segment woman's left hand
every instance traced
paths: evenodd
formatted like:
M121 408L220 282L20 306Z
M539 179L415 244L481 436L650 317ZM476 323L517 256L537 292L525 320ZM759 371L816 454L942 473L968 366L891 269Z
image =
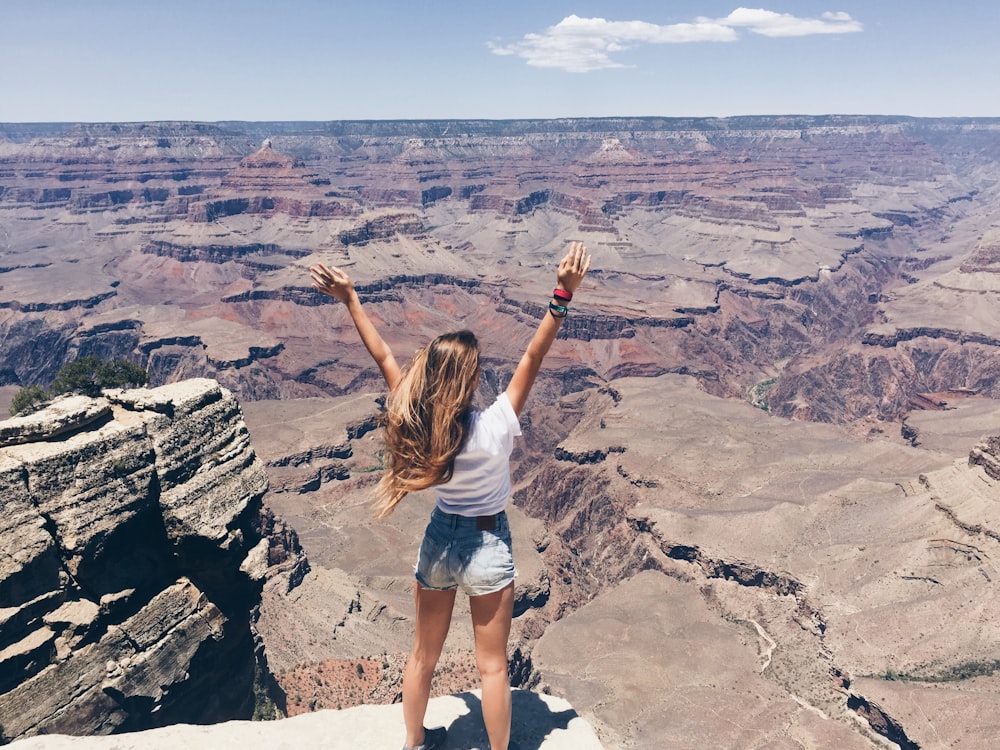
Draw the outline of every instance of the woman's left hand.
M309 269L313 288L345 303L349 301L354 292L353 283L347 274L337 267L329 268L320 262Z

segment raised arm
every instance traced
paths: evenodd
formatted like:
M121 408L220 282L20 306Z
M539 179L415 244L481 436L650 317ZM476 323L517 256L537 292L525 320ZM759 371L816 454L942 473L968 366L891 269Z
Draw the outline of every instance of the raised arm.
M329 268L321 263L310 268L310 274L314 288L342 302L346 305L363 343L379 368L391 391L401 379L401 370L389 347L382 338L362 307L360 300L348 275L339 268Z
M516 414L520 415L524 407L543 360L555 339L566 313L566 308L574 293L590 268L591 258L585 246L580 242L572 242L567 253L561 261L557 273L557 285L553 295L552 306L545 312L533 338L522 357L506 390L506 394Z

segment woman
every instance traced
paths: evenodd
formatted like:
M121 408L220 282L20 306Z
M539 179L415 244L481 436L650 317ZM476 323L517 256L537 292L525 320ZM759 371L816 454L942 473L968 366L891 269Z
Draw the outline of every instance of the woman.
M482 683L482 711L492 750L508 748L511 720L511 697L508 674L507 645L513 615L515 571L505 508L511 497L509 458L515 437L521 435L518 421L543 359L556 337L572 296L590 268L590 254L581 242L573 242L559 265L553 298L507 387L490 408L480 411L471 407L480 376L478 342L468 330L441 335L417 353L404 372L363 309L349 277L339 269L318 264L310 269L313 287L345 303L364 344L390 387L385 420L386 470L377 488L377 517L387 516L408 492L434 487L437 499L415 566L416 629L414 644L404 671L403 702L407 750L441 748L447 730L423 728L433 673L449 629L457 588L469 594L477 663Z

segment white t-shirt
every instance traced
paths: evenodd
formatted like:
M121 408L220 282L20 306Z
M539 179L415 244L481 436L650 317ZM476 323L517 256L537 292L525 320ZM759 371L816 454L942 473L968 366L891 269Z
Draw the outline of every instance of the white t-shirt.
M448 482L434 487L437 498L437 507L446 512L466 516L492 515L504 510L512 495L509 459L513 446L513 438L521 435L518 419L507 396L503 393L499 395L493 404L484 411L473 411L465 444L455 459L453 476Z

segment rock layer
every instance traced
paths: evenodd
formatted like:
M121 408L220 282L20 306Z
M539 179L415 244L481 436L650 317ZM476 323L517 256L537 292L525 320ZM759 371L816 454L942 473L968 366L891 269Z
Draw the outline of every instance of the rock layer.
M102 734L184 721L201 722L247 717L252 710L256 646L249 615L258 602L264 569L250 562L261 555L266 569L271 543L261 532L270 515L261 506L268 479L254 452L236 399L212 380L192 380L150 390L106 391L103 398L66 397L30 417L0 423L6 445L0 449L0 545L0 729L7 740L40 733Z
M563 329L576 343L558 377L581 388L580 362L603 378L691 373L712 393L736 398L767 383L766 405L783 417L845 423L901 419L913 406L915 394L966 387L991 398L1000 395L992 361L1000 338L995 287L998 139L998 120L856 116L774 117L716 119L606 118L593 120L170 124L0 125L0 212L7 234L0 270L0 384L48 384L60 367L80 355L129 356L151 371L155 384L190 376L213 376L244 400L354 393L377 378L362 347L351 342L343 312L309 290L306 267L316 260L345 266L362 287L381 291L369 301L391 337L410 348L462 317L501 355L514 358L548 292L546 275L568 238L586 239L599 261Z

